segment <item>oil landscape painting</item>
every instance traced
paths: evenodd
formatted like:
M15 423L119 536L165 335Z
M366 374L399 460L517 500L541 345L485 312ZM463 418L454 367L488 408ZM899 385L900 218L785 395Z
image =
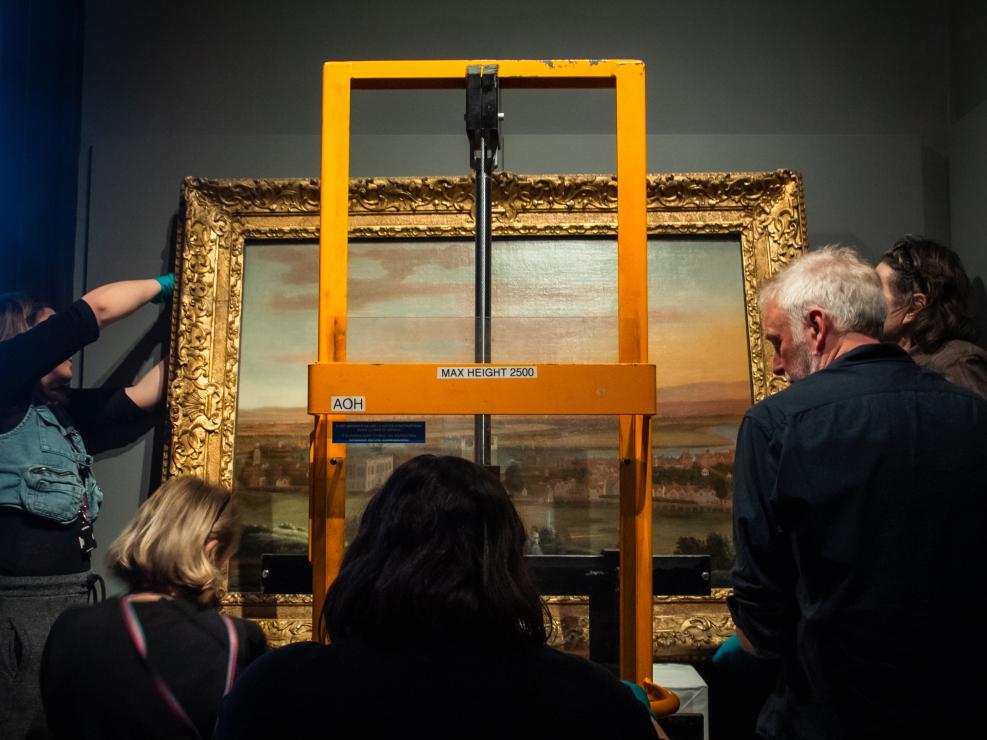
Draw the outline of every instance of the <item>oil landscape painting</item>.
M710 553L716 586L725 586L731 558L732 470L737 427L753 400L739 239L728 237L652 237L649 242L649 358L657 367L658 412L653 427L654 553ZM307 365L316 358L318 246L315 242L255 242L245 246L237 421L234 446L234 489L243 507L246 527L242 547L230 571L231 590L260 591L260 554L307 552L309 438L313 420L305 413ZM516 238L493 241L493 363L604 363L617 361L617 256L614 238ZM347 360L363 362L471 362L473 357L473 244L470 239L352 240L349 258ZM618 543L617 419L608 417L493 417L491 456L529 534L528 550L534 554L595 554ZM473 457L473 418L468 416L417 417L427 423L425 444L349 446L346 464L346 532L351 538L366 503L396 466L422 452Z

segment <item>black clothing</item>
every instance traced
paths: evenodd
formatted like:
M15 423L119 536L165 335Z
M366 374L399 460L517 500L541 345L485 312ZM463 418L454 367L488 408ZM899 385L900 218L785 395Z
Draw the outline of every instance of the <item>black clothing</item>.
M61 524L45 517L38 516L19 509L0 507L0 576L33 577L87 572L91 565L91 552L84 552L80 547L79 540L84 523L81 518L69 524Z
M898 346L883 344L859 347L784 391L752 407L741 424L736 451L734 512L736 557L730 606L735 621L761 656L782 658L782 676L759 716L758 734L765 738L947 737L942 723L965 717L973 698L983 695L984 679L964 680L965 652L931 634L944 609L956 625L982 624L986 615L983 588L969 576L979 571L982 538L987 530L987 401L917 366ZM928 694L930 677L955 676L946 707Z
M49 726L59 738L125 739L189 737L188 732L155 690L149 671L140 658L124 625L119 598L112 598L96 606L70 609L62 614L53 625L44 653L41 674L41 690ZM223 692L229 653L227 631L216 610L203 609L187 600L164 600L148 602L132 602L146 638L149 661L195 724L203 738L211 737L217 711ZM255 623L234 618L239 640L237 667L241 670L266 650L265 636Z
M91 454L129 442L148 428L152 415L143 413L121 390L69 390L61 403L51 407L38 391L40 379L99 336L99 325L89 305L81 299L66 310L53 315L24 332L0 343L0 433L2 437L0 529L0 653L0 735L11 740L32 736L34 729L44 724L38 678L43 646L52 621L67 605L87 603L90 555L82 549L86 524L82 515L83 503L93 515L102 495L92 475ZM85 693L85 676L75 676L77 690Z
M27 331L0 343L0 434L11 431L20 423L32 402L37 384L42 377L99 336L99 328L93 311L85 301L79 299L67 309L54 315ZM87 572L90 567L90 555L79 548L79 535L84 523L81 518L67 525L15 508L0 506L0 575L26 577ZM90 455L127 444L149 428L150 415L135 405L122 388L110 389L69 389L65 400L57 408L56 413L79 431Z
M19 423L32 399L35 388L39 380L86 345L95 341L99 336L99 328L96 318L88 304L80 299L64 311L55 314L28 330L0 343L0 434L9 431Z
M312 643L293 644L266 655L247 670L222 706L215 738L246 740L251 739L319 737L371 739L376 738L456 738L609 739L636 738L654 740L655 733L646 709L623 684L601 667L540 644L501 649L478 642L427 644L385 650L351 638L325 646Z
M0 576L0 738L7 740L48 737L39 688L39 680L41 661L50 626L62 612L71 607L86 606L90 593L88 573L39 577L16 577Z

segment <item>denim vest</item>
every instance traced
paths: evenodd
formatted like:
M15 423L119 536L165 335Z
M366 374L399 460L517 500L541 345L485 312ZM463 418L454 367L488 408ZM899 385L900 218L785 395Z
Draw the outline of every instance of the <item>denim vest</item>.
M82 438L74 427L62 421L47 405L31 405L20 423L11 431L0 435L0 506L18 508L61 523L72 523L79 515L83 500L87 502L90 521L96 518L103 495L95 480L92 469L93 459L86 451Z

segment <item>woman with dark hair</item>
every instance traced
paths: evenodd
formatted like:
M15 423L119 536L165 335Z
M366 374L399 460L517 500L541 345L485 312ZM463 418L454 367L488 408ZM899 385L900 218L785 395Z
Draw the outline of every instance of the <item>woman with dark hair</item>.
M151 301L161 301L172 293L172 275L154 279L125 281L99 286L58 314L45 303L20 293L0 295L0 737L9 740L25 737L32 725L44 726L37 678L40 658L51 623L63 609L73 604L86 603L95 578L90 572L90 554L96 545L93 527L103 496L93 474L93 453L125 445L150 428L152 417L145 412L159 404L164 384L162 365L157 365L130 388L70 389L73 354L98 338L102 329Z
M222 708L216 736L222 738L298 737L329 733L334 737L392 737L603 738L654 738L657 732L648 712L627 687L602 668L546 646L545 610L524 561L525 530L502 485L481 467L460 458L421 455L397 468L368 506L326 600L323 615L331 644L302 643L282 648L260 659L246 672Z
M226 565L237 548L242 528L238 508L228 490L193 477L170 478L146 501L109 550L107 561L113 573L128 584L128 595L109 599L96 606L69 608L54 623L43 654L41 688L49 726L57 738L80 740L210 738L221 698L229 691L238 672L267 649L263 633L255 623L220 614L216 609L225 584ZM85 678L85 690L80 690L79 677Z
M958 255L946 246L930 240L906 235L885 253L876 270L882 282L888 313L884 328L884 340L898 343L920 365L943 375L949 381L987 397L987 352L975 344L977 331L967 312L969 281Z

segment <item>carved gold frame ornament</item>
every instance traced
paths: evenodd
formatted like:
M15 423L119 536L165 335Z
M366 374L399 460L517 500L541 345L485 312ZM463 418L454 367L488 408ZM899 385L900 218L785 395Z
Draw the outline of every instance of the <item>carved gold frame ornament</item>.
M317 240L319 227L319 183L317 179L217 180L187 178L182 185L182 210L178 239L168 404L172 430L164 461L166 475L194 475L232 487L239 365L244 247L247 240ZM757 301L759 284L807 248L803 189L800 174L787 170L761 173L664 174L648 176L648 234L673 236L704 235L736 236L740 240L753 391L755 402L780 389L784 382L769 372L770 348L763 340ZM494 177L492 226L494 236L571 237L616 236L616 180L608 176L556 175L537 176L503 173ZM473 238L473 180L467 177L357 178L351 181L349 197L349 234L352 239ZM725 606L726 589L717 589L711 597L655 597L655 657L664 660L687 660L709 652L734 630ZM231 612L258 619L274 645L311 636L311 597L229 594L225 602ZM557 597L548 600L557 625L555 640L579 652L588 634L585 599Z

